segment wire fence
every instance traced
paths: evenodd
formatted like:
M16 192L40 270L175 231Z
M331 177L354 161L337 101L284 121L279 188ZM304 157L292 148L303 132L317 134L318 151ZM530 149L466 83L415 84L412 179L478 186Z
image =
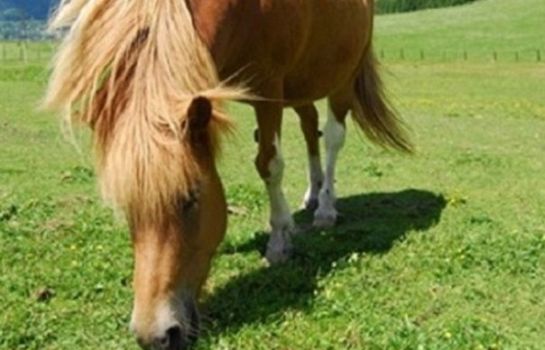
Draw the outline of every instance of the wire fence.
M53 42L0 42L0 62L5 63L37 63L50 60L53 56L57 45Z
M519 50L445 50L394 48L378 48L377 53L383 61L436 62L475 62L537 62L535 63L545 62L545 50L540 48Z
M535 63L545 62L545 49L535 48L537 49L513 50L509 51L505 50L451 50L408 48L377 48L377 54L383 61L390 62L434 62L438 63L459 62L537 62ZM43 42L22 41L24 42L0 42L0 63L38 63L50 60L54 54L57 44L55 41Z

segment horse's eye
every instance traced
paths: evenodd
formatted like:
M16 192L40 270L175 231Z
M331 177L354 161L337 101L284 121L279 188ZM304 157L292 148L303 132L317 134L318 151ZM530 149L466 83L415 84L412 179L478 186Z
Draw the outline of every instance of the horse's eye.
M199 191L197 190L192 190L188 195L181 203L181 207L182 211L184 214L196 208L198 204L199 200Z

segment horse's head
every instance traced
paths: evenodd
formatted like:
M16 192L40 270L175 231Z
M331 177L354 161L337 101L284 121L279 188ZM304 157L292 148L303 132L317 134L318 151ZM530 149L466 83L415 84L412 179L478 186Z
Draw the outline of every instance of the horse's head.
M196 302L204 282L207 277L212 257L224 236L226 228L226 203L222 186L215 165L209 131L212 115L212 107L210 101L199 96L190 104L185 121L183 137L195 156L199 175L185 195L174 206L174 210L166 210L167 214L149 218L141 217L130 221L133 241L135 265L134 276L135 297L131 325L140 345L146 349L185 349L197 335L199 330L199 318Z
M131 326L140 344L147 349L184 349L198 331L198 317L196 302L209 270L211 260L226 231L226 204L223 190L215 165L215 156L221 131L229 129L229 121L221 114L220 101L245 99L245 89L228 87L220 82L212 56L195 31L191 12L185 1L172 0L164 1L76 1L62 0L52 23L53 28L72 27L57 55L44 106L65 112L66 121L87 124L92 130L102 191L106 200L125 213L131 230L135 259L134 282L135 298ZM197 94L209 96L193 98Z

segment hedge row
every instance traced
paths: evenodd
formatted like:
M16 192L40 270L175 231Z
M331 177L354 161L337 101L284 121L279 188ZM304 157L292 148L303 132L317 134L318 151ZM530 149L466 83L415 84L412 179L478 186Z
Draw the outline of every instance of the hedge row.
M387 13L406 12L413 11L430 8L446 7L450 6L459 5L476 1L477 0L376 0L377 9L378 13Z

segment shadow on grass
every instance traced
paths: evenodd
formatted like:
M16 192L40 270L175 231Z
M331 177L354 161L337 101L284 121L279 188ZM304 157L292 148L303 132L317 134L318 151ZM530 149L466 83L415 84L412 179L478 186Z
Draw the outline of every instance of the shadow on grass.
M396 242L404 239L407 233L414 231L425 231L439 222L447 201L441 196L424 190L408 190L394 193L377 193L354 196L338 200L337 205L342 217L338 225L334 229L320 231L312 230L298 236L295 242L295 254L291 261L283 265L260 269L252 273L235 278L212 295L205 303L208 315L213 321L215 325L208 331L208 335L239 328L247 324L269 322L279 318L280 314L287 309L307 309L311 305L319 276L327 275L331 270L332 263L346 258L354 253L383 254L388 252ZM268 236L264 234L257 234L254 239L237 248L237 252L265 249ZM312 219L311 214L301 211L294 215L299 226L310 226Z

